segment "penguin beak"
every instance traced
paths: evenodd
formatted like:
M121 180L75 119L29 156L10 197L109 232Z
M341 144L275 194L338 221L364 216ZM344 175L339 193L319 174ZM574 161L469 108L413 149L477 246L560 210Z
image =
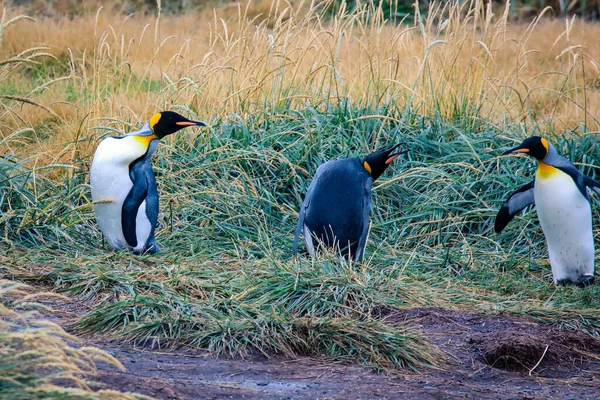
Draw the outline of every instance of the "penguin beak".
M389 165L391 162L401 155L407 153L408 151L409 150L405 150L388 156L387 161L386 159L385 164ZM398 148L398 145L394 147L394 150L397 146Z
M176 122L176 125L183 126L183 127L196 125L197 126L206 126L206 123L202 121L197 121L190 120L186 121L182 121Z
M502 153L502 155L507 155L513 153L527 153L531 150L529 148L521 147L521 145L520 145L516 147L508 150Z

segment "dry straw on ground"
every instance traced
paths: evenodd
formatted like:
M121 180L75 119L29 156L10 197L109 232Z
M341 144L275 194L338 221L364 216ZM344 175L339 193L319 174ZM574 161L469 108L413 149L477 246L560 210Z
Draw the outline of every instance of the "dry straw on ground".
M31 290L20 284L0 279L0 352L2 371L0 378L1 397L18 399L59 398L98 399L102 398L123 399L132 399L136 397L111 390L93 391L90 386L95 386L85 378L95 372L97 362L104 362L124 371L124 367L114 358L105 352L93 347L75 347L70 343L80 343L77 338L66 333L60 326L45 319L39 315L39 309L50 313L50 309L42 305L38 301L60 296L50 293L29 294Z

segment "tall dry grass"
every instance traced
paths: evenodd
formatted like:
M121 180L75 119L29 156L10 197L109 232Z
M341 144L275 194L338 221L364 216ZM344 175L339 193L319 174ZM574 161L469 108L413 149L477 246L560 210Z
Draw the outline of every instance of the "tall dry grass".
M600 26L575 20L536 20L527 25L509 23L508 7L496 14L480 0L453 6L451 1L432 5L427 16L418 15L400 25L383 23L381 10L364 8L349 15L342 10L335 18L324 20L319 14L319 4L300 1L239 5L176 16L124 15L103 9L73 18L37 18L6 28L0 49L0 57L6 58L35 46L46 46L53 57L29 68L25 74L14 74L0 85L26 93L43 107L6 100L0 125L2 151L25 155L40 154L44 160L67 161L91 155L101 133L96 126L130 129L159 109L178 108L212 121L235 115L245 118L252 113L321 106L349 98L354 103L376 107L392 104L424 115L484 119L501 127L517 122L524 123L529 132L577 130L581 134L598 131L600 127ZM24 127L33 129L26 135L11 135ZM18 14L19 9L8 9L9 18Z

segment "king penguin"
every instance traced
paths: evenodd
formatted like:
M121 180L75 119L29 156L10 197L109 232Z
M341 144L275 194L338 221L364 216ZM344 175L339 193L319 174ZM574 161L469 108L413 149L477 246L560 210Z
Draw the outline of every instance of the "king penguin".
M399 144L387 150L381 150L368 155L364 158L350 158L326 162L318 168L307 191L305 198L300 210L293 246L293 254L297 253L299 237L302 230L309 254L315 257L315 247L322 245L339 250L345 257L349 256L356 261L362 262L369 229L371 192L374 181L381 176L394 159L407 151L392 154ZM313 239L317 241L315 246Z
M591 207L586 186L600 194L600 184L579 172L571 162L558 154L554 146L542 137L533 136L523 141L520 145L504 152L503 155L514 153L526 153L537 159L538 165L534 180L510 195L499 211L495 221L495 232L500 233L517 213L527 206L535 204L539 220L546 239L554 284L561 285L572 283L581 287L594 283L594 241L593 237Z
M155 240L154 233L158 217L159 202L155 176L150 161L151 155L163 137L189 126L207 126L204 122L190 120L173 111L164 111L154 115L140 130L128 133L124 136L105 138L98 146L94 155L90 173L91 190L95 213L98 225L109 245L113 250L129 249L137 254L146 253L155 253L160 250Z

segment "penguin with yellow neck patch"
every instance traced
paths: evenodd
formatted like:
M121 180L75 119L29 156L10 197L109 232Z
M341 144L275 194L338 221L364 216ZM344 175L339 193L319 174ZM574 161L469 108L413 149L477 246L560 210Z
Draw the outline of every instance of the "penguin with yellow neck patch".
M581 287L593 284L595 279L594 258L594 245L591 209L587 186L600 194L600 184L579 172L570 161L559 155L551 143L539 136L533 136L523 141L519 146L505 151L503 155L514 153L525 153L537 159L538 163L535 179L511 195L502 206L495 219L495 232L500 233L517 213L527 206L535 204L542 229L546 238L553 278L555 285L564 285L571 283Z
M311 256L315 256L315 249L322 245L338 250L345 256L349 256L358 262L362 261L369 230L369 222L372 184L389 166L391 162L406 151L391 154L400 145L396 145L390 149L378 151L368 155L364 158L352 158L330 161L322 165L318 168L308 189L303 203L301 207L293 247L293 254L297 253L299 237L302 231L308 251ZM317 243L312 243L315 238Z
M146 253L155 253L160 250L154 236L158 217L159 201L155 176L150 161L151 156L162 138L190 126L207 126L204 122L190 120L173 111L164 111L154 115L140 130L132 132L120 137L108 137L99 144L94 155L90 173L91 190L97 222L110 247L115 250L128 248L137 254Z

